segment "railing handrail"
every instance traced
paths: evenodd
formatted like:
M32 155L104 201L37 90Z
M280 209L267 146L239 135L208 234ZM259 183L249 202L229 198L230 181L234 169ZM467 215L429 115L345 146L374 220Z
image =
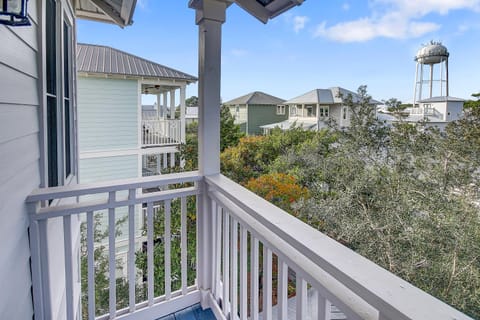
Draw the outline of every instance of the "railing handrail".
M180 119L142 119L142 122L179 122L182 120Z
M231 201L256 220L273 232L338 281L379 311L387 319L436 319L447 320L458 319L472 319L466 315L391 273L313 228L233 181L222 175L205 176L206 183Z
M180 183L195 182L203 180L198 171L192 171L190 172L186 172L169 174L125 179L85 184L79 184L75 185L45 188L40 188L33 191L26 199L26 203L32 203L40 201L45 201L53 199L76 197L86 195L103 193L141 188L148 188Z

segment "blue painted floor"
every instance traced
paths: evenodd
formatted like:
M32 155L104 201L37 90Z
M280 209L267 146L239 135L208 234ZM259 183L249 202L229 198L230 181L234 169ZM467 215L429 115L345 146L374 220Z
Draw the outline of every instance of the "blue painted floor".
M161 318L156 320L216 320L216 319L211 309L202 310L201 306L199 304L192 306Z

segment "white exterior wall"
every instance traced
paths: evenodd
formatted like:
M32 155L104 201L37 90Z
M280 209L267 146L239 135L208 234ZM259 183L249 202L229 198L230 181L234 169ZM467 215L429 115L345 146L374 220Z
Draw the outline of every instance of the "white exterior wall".
M1 41L0 52L0 125L0 243L2 243L0 257L0 286L2 294L0 300L0 319L32 319L33 310L31 292L31 281L29 260L30 254L27 229L28 225L28 215L25 199L30 192L39 186L41 181L40 173L39 120L40 109L38 53L40 47L38 42L39 20L37 1L28 1L28 13L33 26L12 28L0 25L0 37Z
M92 78L78 77L78 101L79 145L80 155L88 152L131 149L139 148L138 141L138 136L140 133L138 126L138 118L139 114L138 109L138 80L96 78Z
M446 119L448 121L453 121L457 120L461 118L463 114L463 108L464 102L453 101L449 101L447 104L447 108Z

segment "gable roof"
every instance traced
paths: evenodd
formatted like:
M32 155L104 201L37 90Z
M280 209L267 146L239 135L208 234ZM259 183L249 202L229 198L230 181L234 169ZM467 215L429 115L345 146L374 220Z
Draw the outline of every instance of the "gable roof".
M240 97L236 98L224 103L224 104L229 105L247 104L262 105L274 105L283 104L285 100L265 93L263 92L255 91Z
M78 72L97 74L122 75L136 77L146 77L167 79L182 80L189 82L194 82L198 79L193 76L165 66L113 48L106 46L86 44L77 44L77 68Z
M344 103L344 97L351 95L354 103L360 102L360 98L358 94L349 90L339 87L332 87L327 89L315 89L308 92L304 94L284 102L284 104L340 104ZM371 104L380 104L380 102L373 99L371 99Z

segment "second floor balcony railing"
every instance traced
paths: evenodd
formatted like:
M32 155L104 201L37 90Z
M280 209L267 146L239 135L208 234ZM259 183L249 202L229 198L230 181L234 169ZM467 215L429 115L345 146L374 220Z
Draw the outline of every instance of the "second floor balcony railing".
M155 319L197 303L211 308L217 319L332 319L332 311L349 319L435 319L446 320L470 318L345 247L220 174L203 177L197 171L95 184L41 189L33 192L26 201L32 206L30 234L32 250L32 272L35 309L39 319L51 319L55 314L50 300L56 296L65 297L65 307L68 320L77 317L80 291L84 298L84 319ZM118 220L122 214L128 227L128 256L126 265L128 288L125 301L119 301L117 266L115 248ZM106 274L99 274L98 257L95 251L96 216L103 216L108 239L106 250L108 265ZM99 311L96 299L96 279L99 275L108 277L108 301L106 309ZM80 289L77 247L83 248L82 252L86 265L84 277L86 286ZM144 244L135 244L135 231L139 227L143 228ZM78 236L82 220L85 225L85 236ZM52 284L51 277L61 278L60 285ZM144 212L144 218L137 220L135 212ZM48 258L60 250L60 259ZM142 254L145 259L139 264Z
M178 119L150 119L148 120L142 120L142 128L141 126L142 134L142 147L150 147L181 144L181 121Z

